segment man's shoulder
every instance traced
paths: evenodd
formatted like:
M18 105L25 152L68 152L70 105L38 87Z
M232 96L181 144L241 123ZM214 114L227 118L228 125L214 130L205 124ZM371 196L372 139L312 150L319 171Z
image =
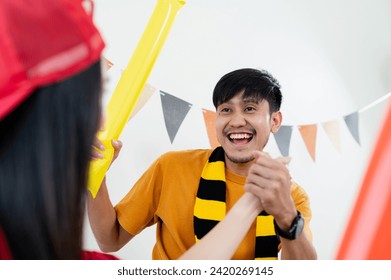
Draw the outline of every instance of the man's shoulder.
M302 187L296 182L292 180L291 185L291 194L292 198L296 201L297 200L308 200L308 196L306 192L303 187Z
M187 150L170 151L163 154L159 157L159 161L164 162L168 161L170 162L185 163L189 164L190 163L202 162L205 163L208 159L210 155L213 151L213 149L189 149Z
M186 150L170 151L165 153L160 156L161 159L171 159L175 158L182 159L188 159L195 158L193 159L204 158L209 158L210 155L213 151L213 149L190 149Z

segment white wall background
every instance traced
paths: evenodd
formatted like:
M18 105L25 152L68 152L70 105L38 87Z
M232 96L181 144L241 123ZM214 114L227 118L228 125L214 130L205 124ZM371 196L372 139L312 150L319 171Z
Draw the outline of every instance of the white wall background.
M125 143L120 156L108 173L109 191L114 204L118 202L155 158L166 151L193 148L210 148L201 108L213 110L211 94L215 84L222 75L237 68L250 67L267 69L281 82L284 98L282 108L285 125L298 125L319 123L331 120L340 120L341 134L341 153L336 150L322 129L318 128L316 162L312 161L297 130L293 131L290 149L292 158L290 169L296 181L303 186L310 196L313 213L312 228L315 246L320 259L334 259L356 196L359 190L387 103L383 102L360 114L360 129L361 145L356 144L341 117L359 110L391 91L391 1L387 0L294 0L188 0L177 16L168 38L149 78L148 83L194 105L171 144L165 127L159 93L155 93L138 114L129 122L120 139ZM107 86L107 93L113 92L121 69L125 68L154 9L156 1L113 0L95 0L95 20L107 43L104 55L116 65L108 73L111 79ZM155 238L154 227L144 231L116 254L123 259L150 259ZM87 221L85 229L85 248L99 250ZM266 149L274 156L280 155L273 137Z

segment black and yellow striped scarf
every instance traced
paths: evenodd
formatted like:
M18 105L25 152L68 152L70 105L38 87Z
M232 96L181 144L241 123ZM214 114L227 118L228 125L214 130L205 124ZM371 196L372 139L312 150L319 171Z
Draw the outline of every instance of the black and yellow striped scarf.
M217 147L212 153L202 172L194 208L194 229L196 242L209 232L217 223L223 219L226 213L226 199L225 160L224 151L222 147ZM273 216L269 215L264 211L258 215L256 222L256 238L255 259L277 259L279 242L274 229Z

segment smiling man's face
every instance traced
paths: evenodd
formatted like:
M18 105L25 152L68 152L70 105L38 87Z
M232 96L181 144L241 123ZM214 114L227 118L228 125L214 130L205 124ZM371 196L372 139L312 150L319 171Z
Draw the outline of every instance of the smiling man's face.
M281 123L281 112L275 112L270 115L269 104L266 100L259 100L251 97L243 98L243 91L226 102L221 104L217 107L216 122L216 129L217 137L225 152L226 156L226 161L227 167L251 163L254 159L253 152L256 150L262 151L268 141L270 133L277 131Z

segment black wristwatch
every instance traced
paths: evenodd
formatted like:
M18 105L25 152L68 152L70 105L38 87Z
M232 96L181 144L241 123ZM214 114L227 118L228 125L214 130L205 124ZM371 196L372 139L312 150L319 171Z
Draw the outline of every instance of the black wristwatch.
M297 210L297 215L293 221L288 231L284 231L279 228L275 220L274 221L274 225L277 236L290 240L294 240L299 237L303 230L304 226L304 220L300 212L298 211Z

